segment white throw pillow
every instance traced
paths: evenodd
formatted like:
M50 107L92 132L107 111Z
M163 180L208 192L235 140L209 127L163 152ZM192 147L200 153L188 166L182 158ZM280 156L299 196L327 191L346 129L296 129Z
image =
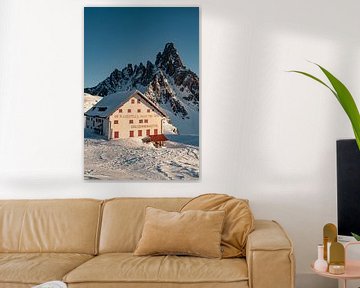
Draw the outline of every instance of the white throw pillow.
M67 288L67 287L66 283L59 281L49 281L51 282L47 282L36 286L31 287L34 288Z

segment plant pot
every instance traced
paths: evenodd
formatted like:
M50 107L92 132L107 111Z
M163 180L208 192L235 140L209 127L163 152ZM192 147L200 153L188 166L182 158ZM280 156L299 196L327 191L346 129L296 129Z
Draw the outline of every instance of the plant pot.
M346 140L337 140L337 195L338 229L338 234L342 236L351 236L351 232L358 234L360 234L360 219L359 215L360 207L359 205L360 201L360 151L354 138Z

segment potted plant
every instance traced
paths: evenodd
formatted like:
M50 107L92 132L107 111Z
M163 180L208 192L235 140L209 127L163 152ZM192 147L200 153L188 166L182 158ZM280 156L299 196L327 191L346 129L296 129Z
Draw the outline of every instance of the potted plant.
M325 75L330 82L332 86L332 88L324 82L318 78L306 72L294 70L288 71L291 72L298 73L306 76L320 83L329 89L339 102L343 108L349 119L351 123L359 150L360 150L360 115L358 109L354 100L351 94L344 84L323 67L315 63L314 64L318 66Z
M306 72L296 70L288 71L304 75L320 83L329 89L336 98L344 110L348 117L351 123L354 133L357 146L360 152L360 116L359 111L355 102L351 94L345 85L332 74L327 70L318 64L314 63L315 65L319 67L329 81L330 85L326 84L325 82L314 76ZM351 233L354 238L358 241L360 241L360 235L353 233ZM354 215L355 218L359 216Z

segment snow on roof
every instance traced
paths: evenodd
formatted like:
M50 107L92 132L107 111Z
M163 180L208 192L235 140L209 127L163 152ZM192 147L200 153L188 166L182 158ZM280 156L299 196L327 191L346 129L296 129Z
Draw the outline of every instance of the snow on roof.
M141 97L147 102L162 115L165 117L167 117L165 113L158 107L149 99L138 90L133 90L129 91L123 91L108 95L103 97L103 99L96 104L89 110L85 114L86 116L99 117L105 118L111 115L119 108L129 100L129 98L135 94L137 94Z

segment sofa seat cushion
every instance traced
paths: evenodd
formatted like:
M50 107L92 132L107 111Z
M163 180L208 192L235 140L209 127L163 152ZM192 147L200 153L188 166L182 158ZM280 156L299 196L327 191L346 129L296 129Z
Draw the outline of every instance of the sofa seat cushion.
M56 280L62 280L63 276L78 266L92 258L93 256L85 254L59 253L0 253L0 284L8 283L29 284L38 284L49 281Z
M181 256L135 256L130 253L111 253L98 256L78 267L64 277L64 281L68 283L96 283L103 282L148 283L207 283L246 282L248 278L247 265L244 259L237 258L231 259L209 259L197 257Z

